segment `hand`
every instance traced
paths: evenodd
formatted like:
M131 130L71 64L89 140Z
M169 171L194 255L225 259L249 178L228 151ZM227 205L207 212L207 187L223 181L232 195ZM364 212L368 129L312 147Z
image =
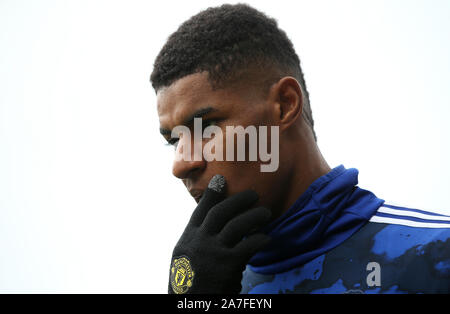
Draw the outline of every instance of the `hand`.
M270 210L260 207L249 209L258 199L256 192L249 190L239 193L225 199L225 180L223 176L216 175L211 180L182 235L173 251L169 284L169 293L212 294L236 294L240 292L242 275L247 263L253 255L271 240L266 234L252 232L265 224L270 220L271 214Z

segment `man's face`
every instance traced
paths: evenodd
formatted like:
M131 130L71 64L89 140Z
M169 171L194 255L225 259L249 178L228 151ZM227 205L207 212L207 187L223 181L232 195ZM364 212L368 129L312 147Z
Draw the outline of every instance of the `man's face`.
M190 138L181 136L175 149L176 153L180 154L181 141L189 141L193 152L194 142L193 117L201 117L203 128L213 124L220 127L223 133L223 147L225 152L226 126L268 126L273 125L273 109L264 92L254 87L243 86L213 90L208 80L208 75L205 71L183 77L168 87L160 89L157 96L157 104L161 132L168 141L171 137L170 131L176 126L185 125L190 128L192 136ZM277 188L280 188L280 170L273 172L260 172L261 161L226 161L226 157L221 161L214 160L208 162L203 157L200 161L190 160L174 160L172 174L181 179L188 190L197 202L213 176L217 174L223 175L227 182L227 196L249 189L255 190L260 197L259 204L270 207L273 203ZM201 139L202 148L211 139ZM246 151L248 151L248 143L246 143ZM270 140L268 146L270 151Z

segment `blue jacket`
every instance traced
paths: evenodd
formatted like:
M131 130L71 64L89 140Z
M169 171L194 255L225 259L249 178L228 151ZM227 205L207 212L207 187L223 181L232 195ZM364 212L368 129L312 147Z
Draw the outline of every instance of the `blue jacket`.
M450 293L450 217L420 210L389 205L369 191L358 188L358 171L352 168L347 170L341 165L314 181L297 200L288 211L263 230L273 238L271 245L259 252L252 258L243 274L242 293Z

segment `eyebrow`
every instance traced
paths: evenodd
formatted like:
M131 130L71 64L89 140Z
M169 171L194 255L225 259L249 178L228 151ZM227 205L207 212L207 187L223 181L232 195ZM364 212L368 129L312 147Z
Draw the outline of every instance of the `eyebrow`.
M183 122L182 125L184 125L188 127L192 126L195 118L201 118L209 113L217 111L218 110L212 107L206 107L197 110L186 118ZM171 135L171 130L163 128L160 128L160 133L164 136Z

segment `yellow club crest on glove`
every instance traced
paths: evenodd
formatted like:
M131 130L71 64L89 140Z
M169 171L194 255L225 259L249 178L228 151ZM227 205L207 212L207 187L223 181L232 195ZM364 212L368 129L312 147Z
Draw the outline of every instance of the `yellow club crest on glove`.
M170 276L171 287L176 294L185 294L192 285L194 276L194 272L192 268L189 259L184 256L182 257L173 259Z

